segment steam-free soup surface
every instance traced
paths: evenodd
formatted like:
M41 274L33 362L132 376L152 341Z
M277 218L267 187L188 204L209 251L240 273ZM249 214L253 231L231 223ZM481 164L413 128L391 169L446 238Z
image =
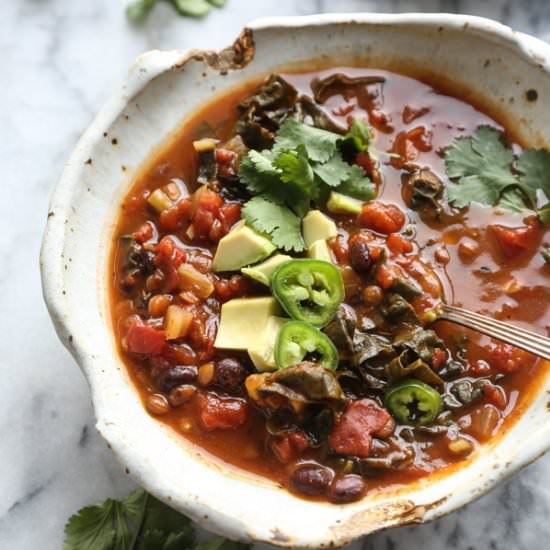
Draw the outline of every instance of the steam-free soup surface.
M517 157L522 149L499 123L471 105L415 79L375 69L335 68L315 73L276 75L265 81L250 84L208 104L184 125L178 138L147 164L123 202L113 242L112 308L114 329L122 357L149 412L204 450L237 467L273 479L300 496L348 503L370 492L402 484L468 461L485 443L499 437L521 413L544 372L543 362L517 349L444 322L429 323L441 301L462 306L545 334L549 325L547 265L541 251L548 240L545 227L529 209L517 212L475 202L458 209L448 199L447 189L459 184L449 176L444 154L458 136L472 137L480 127L493 127ZM337 229L315 249L325 251L343 283L344 298L327 325L312 327L333 343L338 355L331 359L318 348L302 353L295 364L282 368L280 360L259 369L249 350L215 347L222 305L239 298L270 297L278 291L239 271L217 271L212 263L219 246L251 208L244 205L269 193L255 193L241 173L252 151L269 150L263 157L283 167L277 156L286 152L313 173L318 195L300 213L296 202L278 202L298 220L319 209ZM336 185L340 173L330 171L328 184L317 175L325 164L299 145L277 153L278 136L290 119L340 135L330 158L361 175L361 189L349 204L334 206L330 193L345 197L350 188ZM286 250L245 216L249 229L279 248L275 253L303 259L315 255L311 250ZM353 125L369 132L356 142L344 137ZM291 320L284 297L274 317ZM288 351L290 343L276 340L280 356ZM322 389L313 396L313 379ZM275 179L268 185L288 185ZM311 269L298 262L296 269ZM243 346L258 347L252 340Z

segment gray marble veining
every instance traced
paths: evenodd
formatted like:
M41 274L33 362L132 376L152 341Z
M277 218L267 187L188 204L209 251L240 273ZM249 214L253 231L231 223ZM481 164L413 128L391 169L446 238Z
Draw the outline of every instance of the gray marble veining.
M1 81L0 92L0 163L2 167L0 235L0 301L3 310L0 319L0 372L2 380L0 406L0 549L53 550L61 549L63 524L68 516L82 505L114 495L121 495L133 487L95 431L88 391L82 376L55 336L41 298L37 256L50 193L77 138L133 60L140 52L153 48L220 47L230 43L247 20L266 15L289 15L342 11L401 12L405 11L460 12L492 17L521 30L550 40L550 3L545 0L512 1L494 0L230 0L227 9L216 11L204 21L174 18L168 6L160 5L145 26L132 29L124 19L123 1L20 0L13 2L3 1L0 10ZM550 456L545 457L473 505L431 524L376 534L353 546L367 550L485 550L532 550L546 547L550 538Z

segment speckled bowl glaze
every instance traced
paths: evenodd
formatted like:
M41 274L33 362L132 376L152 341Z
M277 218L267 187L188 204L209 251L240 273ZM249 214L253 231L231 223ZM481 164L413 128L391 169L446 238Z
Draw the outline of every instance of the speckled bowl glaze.
M439 75L441 82L452 81L469 97L506 116L524 142L537 147L550 142L550 46L490 20L464 16L407 14L399 15L355 14L262 19L245 28L234 45L222 51L155 51L144 54L136 62L120 90L107 103L77 145L51 200L41 257L44 296L59 337L74 356L90 385L99 430L129 474L150 492L210 530L244 541L262 541L282 546L311 548L342 545L356 538L384 528L432 520L470 502L550 448L550 382L539 388L521 418L501 439L478 452L466 467L416 483L403 489L369 496L361 501L344 506L300 500L273 483L220 464L147 415L116 352L107 301L108 259L117 207L138 169L203 102L244 82L285 68L360 65L424 74Z

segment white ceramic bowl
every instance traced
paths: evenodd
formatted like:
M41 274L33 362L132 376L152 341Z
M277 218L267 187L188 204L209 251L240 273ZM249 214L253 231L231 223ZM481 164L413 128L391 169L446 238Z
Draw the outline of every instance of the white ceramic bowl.
M263 19L248 26L234 45L220 52L190 51L149 52L137 59L120 91L106 104L78 144L52 197L42 251L42 278L45 298L59 337L74 356L90 384L98 429L127 471L142 487L211 530L244 541L264 541L283 546L316 547L339 545L382 528L431 520L470 502L550 448L549 396L550 382L539 388L532 402L519 421L495 444L485 446L468 466L449 475L425 479L402 490L378 494L344 507L298 499L269 481L227 468L213 461L146 413L116 353L107 302L108 257L117 206L142 163L205 101L245 81L295 66L363 65L421 74L428 72L453 82L489 109L504 110L524 141L534 147L550 142L549 74L550 46L489 20L465 16L408 14L402 15L355 14ZM528 102L525 91L536 89L539 100Z

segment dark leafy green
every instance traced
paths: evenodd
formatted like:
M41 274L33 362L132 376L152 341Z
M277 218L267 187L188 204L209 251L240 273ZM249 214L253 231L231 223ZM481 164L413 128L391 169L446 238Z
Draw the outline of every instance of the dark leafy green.
M430 170L426 168L422 168L408 177L406 184L407 191L406 196L407 205L414 210L417 210L423 218L438 219L443 211L443 196L444 186L440 179Z
M385 373L388 380L392 383L405 378L409 377L417 379L431 386L443 387L444 382L422 359L411 360L414 356L408 351L404 351L397 357L392 360L385 368Z
M442 341L433 330L426 330L420 327L409 328L398 333L393 342L394 347L398 350L410 350L418 357L428 364L432 361L434 350L438 348L443 348L444 346Z
M330 401L337 401L342 399L343 394L334 372L312 363L305 362L299 365L281 369L271 374L261 375L261 382L258 387L258 393L263 397L273 394L281 395L291 401L297 401L305 403L312 403Z

